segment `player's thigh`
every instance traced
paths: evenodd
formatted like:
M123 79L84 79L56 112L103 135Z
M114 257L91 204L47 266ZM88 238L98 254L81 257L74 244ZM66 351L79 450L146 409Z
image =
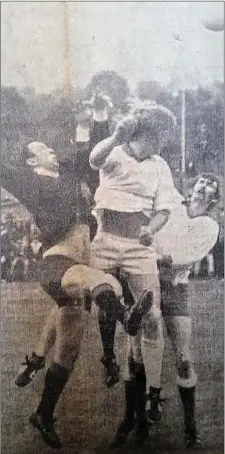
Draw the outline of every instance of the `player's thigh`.
M90 292L94 300L100 292L106 290L111 289L115 292L117 296L122 297L122 289L118 281L111 273L107 273L99 269L94 268L84 265L74 265L66 271L62 279L62 287L65 292L72 297L79 297L84 295Z
M158 273L157 269L154 273L144 274L127 274L127 278L129 287L135 300L135 302L139 301L143 294L145 290L148 290L152 292L153 296L153 304L156 309L160 309L160 287Z
M90 251L90 267L95 268L102 270L109 270L116 269L118 256L120 253L118 240L117 242L111 234L111 236L103 232L99 232L93 240L91 244Z
M63 277L65 273L70 267L74 265L74 261L72 259L62 256L52 255L44 258L40 261L38 269L38 278L41 285L44 290L52 297L59 307L69 304L69 306L72 302L68 297L68 295L63 291L61 283Z

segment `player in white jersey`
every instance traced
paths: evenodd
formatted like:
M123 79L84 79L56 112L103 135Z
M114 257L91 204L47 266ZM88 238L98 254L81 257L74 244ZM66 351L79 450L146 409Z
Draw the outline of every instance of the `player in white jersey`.
M113 135L96 145L90 156L90 163L93 168L100 171L100 185L95 194L95 212L98 222L98 230L91 246L91 266L112 273L119 267L127 275L132 293L135 301L139 300L145 290L152 290L154 301L152 312L160 321L160 293L157 264L157 257L154 249L151 245L154 234L162 228L168 220L170 213L170 204L173 188L173 181L170 169L164 160L158 156L159 150L168 143L176 123L174 116L169 110L161 106L151 105L150 107L136 110L134 114L119 123ZM84 287L90 285L93 295L95 291L92 280L96 278L96 272L80 265L80 279L77 274L78 269L70 270L64 280L64 284L68 291L74 292L74 288L81 288L81 280ZM103 308L110 303L112 288L104 282L98 282L102 290L101 297ZM114 313L111 313L111 321L116 319ZM97 301L100 307L101 302Z
M218 233L218 224L204 214L210 216L213 208L218 201L219 193L219 184L216 178L211 175L203 175L196 183L191 197L185 200L175 189L170 220L157 236L156 240L160 241L161 254L170 252L170 260L161 260L160 271L161 297L161 308L167 332L170 339L176 356L177 376L177 382L184 412L185 443L187 448L198 448L202 446L197 432L195 418L195 391L197 380L197 376L194 370L190 348L191 338L191 321L188 300L188 279L190 271L190 258L192 254L193 261L203 258L216 241ZM146 419L146 386L147 384L147 418L150 423L159 421L161 417L161 401L160 394L163 351L163 343L162 343L161 355L152 342L152 354L151 362L143 364L140 335L137 335L133 342L130 338L128 350L127 365L125 377L126 410L124 419L120 425L113 443L114 447L125 444L128 434L134 427L134 419ZM139 445L145 441L146 437L139 438L136 433L134 440ZM181 235L177 234L176 225L181 231ZM167 241L169 235L170 245ZM186 252L188 246L190 251Z

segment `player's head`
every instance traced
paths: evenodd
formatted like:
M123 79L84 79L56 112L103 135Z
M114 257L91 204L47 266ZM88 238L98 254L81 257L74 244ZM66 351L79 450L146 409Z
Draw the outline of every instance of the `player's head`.
M219 199L219 187L220 185L219 180L212 174L204 173L198 177L190 194L188 198L187 203L188 209L191 215L192 211L196 213L196 215L201 215L206 214L218 203Z
M177 122L175 117L169 109L161 105L147 101L136 105L131 111L131 114L137 119L137 128L131 140L141 141L143 144L143 155L139 158L145 159L154 154L159 153L172 140Z
M34 167L39 167L49 171L55 172L58 171L59 166L56 155L53 149L47 147L44 143L40 142L30 142L27 146L27 153L30 157L27 160L27 164Z

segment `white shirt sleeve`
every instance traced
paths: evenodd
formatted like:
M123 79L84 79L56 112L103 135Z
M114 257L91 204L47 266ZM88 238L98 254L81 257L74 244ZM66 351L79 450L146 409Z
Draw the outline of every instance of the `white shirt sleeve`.
M156 160L158 177L158 186L154 202L154 211L156 212L164 210L171 212L172 203L174 192L174 184L172 174L170 169L167 163L163 159L159 157L160 158Z

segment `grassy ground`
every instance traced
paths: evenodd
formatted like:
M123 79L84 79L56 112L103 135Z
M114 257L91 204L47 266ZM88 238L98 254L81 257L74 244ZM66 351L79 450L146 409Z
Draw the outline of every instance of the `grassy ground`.
M29 415L35 408L41 393L44 373L40 372L31 385L21 390L14 386L14 378L24 354L31 351L35 344L44 319L53 304L36 284L12 284L2 286L2 454L47 454L53 451L45 446L38 433L31 428L27 422ZM109 452L108 447L123 412L123 391L122 382L110 391L105 387L100 363L101 349L96 317L92 317L86 330L82 347L82 352L75 371L63 395L57 410L57 415L59 419L58 430L62 438L64 447L59 451L63 454L101 454ZM223 448L223 283L218 281L198 281L190 283L190 293L192 301L193 323L193 347L195 354L195 364L199 377L197 400L197 412L200 431L205 441L207 454L223 454ZM184 452L182 441L182 414L176 386L174 360L170 345L167 342L164 361L163 388L167 398L162 422L152 429L149 441L140 451L144 453L164 454L169 453L180 454ZM118 327L116 342L119 361L123 366L125 351L125 339L122 329ZM133 452L130 446L119 451L125 454Z

